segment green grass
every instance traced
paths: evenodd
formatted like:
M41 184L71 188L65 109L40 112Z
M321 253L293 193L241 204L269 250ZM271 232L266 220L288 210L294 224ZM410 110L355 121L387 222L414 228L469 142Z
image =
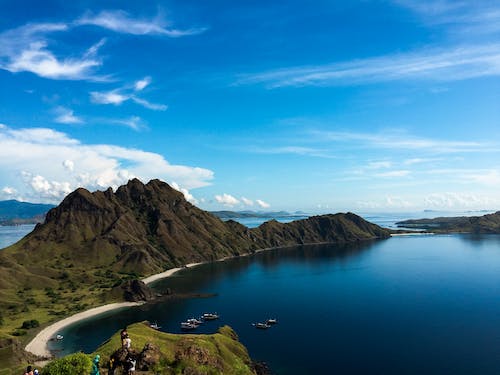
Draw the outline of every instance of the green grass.
M189 367L201 373L212 374L243 375L254 374L250 367L251 360L245 347L237 340L237 336L231 328L227 326L220 328L218 332L212 335L194 334L172 334L160 332L152 329L144 322L134 324L127 327L127 331L132 341L132 348L140 353L147 343L151 343L158 347L163 357L164 368L159 370L166 374L176 374ZM118 331L92 354L100 354L103 367L105 367L112 353L121 347L120 335ZM200 353L204 354L198 358L197 354L189 355L182 355L178 353Z

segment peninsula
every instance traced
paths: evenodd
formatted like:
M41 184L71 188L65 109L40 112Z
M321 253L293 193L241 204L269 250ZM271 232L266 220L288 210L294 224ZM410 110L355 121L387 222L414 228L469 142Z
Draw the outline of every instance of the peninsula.
M31 338L37 333L28 323L34 320L43 326L94 307L126 300L123 287L132 281L158 274L169 275L169 270L191 264L250 254L263 249L319 243L341 243L388 238L391 232L350 213L315 216L285 224L273 220L251 229L231 220L225 222L187 202L183 195L162 181L153 180L145 184L135 178L116 190L90 192L81 188L68 195L60 204L47 213L44 223L37 225L33 231L17 243L0 252L0 308L3 324L0 328L0 335L12 340L13 336ZM155 280L156 276L145 280Z

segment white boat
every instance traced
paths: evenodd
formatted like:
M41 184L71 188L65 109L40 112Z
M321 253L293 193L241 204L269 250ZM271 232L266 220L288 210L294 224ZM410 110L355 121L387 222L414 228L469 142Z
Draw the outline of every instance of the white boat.
M156 323L152 323L151 322L150 327L156 330L158 330L162 327L161 326L157 326L159 325L155 322Z
M277 319L273 318L274 319L268 319L266 320L266 324L271 325L277 324Z
M197 325L199 325L203 323L203 321L195 318L189 318L191 319L187 319L186 322Z
M252 325L256 327L254 328L263 329L267 329L271 327L269 324L265 323L257 322L259 323L255 323Z
M192 323L186 322L181 322L181 329L184 330L193 330L197 328L199 326L197 325Z
M56 340L62 340L64 338L63 335L58 334L57 336L56 334Z
M219 319L220 316L216 313L205 313L202 315L202 319L205 320L214 320Z

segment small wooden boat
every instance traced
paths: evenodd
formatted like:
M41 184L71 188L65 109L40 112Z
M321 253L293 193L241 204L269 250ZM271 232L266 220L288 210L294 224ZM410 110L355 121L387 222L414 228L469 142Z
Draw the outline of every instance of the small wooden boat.
M259 323L255 323L252 325L256 327L254 328L261 329L267 329L271 327L270 325L266 323L258 322Z
M150 326L152 329L158 330L162 327L160 326L155 322L153 323L151 323Z
M220 316L216 313L205 313L202 315L202 319L205 320L214 320L219 319Z
M199 326L197 325L192 323L186 322L181 322L181 329L184 330L193 330L197 328Z

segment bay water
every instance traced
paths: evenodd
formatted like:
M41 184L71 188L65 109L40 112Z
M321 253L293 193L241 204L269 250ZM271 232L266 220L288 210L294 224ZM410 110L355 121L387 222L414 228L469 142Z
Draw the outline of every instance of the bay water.
M180 333L179 323L190 317L196 317L205 312L218 312L221 320L205 323L196 330L200 333L214 333L220 325L227 324L234 328L253 359L267 362L274 374L500 374L500 236L446 235L396 236L386 240L346 245L307 246L267 251L250 257L242 257L183 270L168 279L157 282L154 286L160 292L168 287L177 293L213 293L214 297L171 300L113 312L77 324L63 331L64 340L54 344L60 355L78 350L91 352L111 335L130 323L145 320L158 323L164 331ZM266 330L258 330L251 324L275 317L279 323Z
M158 323L164 331L181 333L179 323L187 318L196 317L205 312L217 312L222 316L218 321L208 322L199 327L196 332L212 333L225 323L234 328L253 359L267 362L274 374L500 374L500 235L460 235L402 236L384 240L345 245L307 246L266 251L250 257L242 257L183 270L170 278L159 281L152 286L160 292L169 288L176 293L209 293L213 297L176 299L111 312L76 324L62 331L65 340L50 343L58 356L80 350L91 352L110 336L128 324L144 320ZM365 218L388 227L394 227L394 221L415 216L373 215ZM10 239L1 243L8 245L21 237L22 230L29 232L31 228L17 228L13 231L2 229L0 234ZM266 330L255 329L252 324L269 318L277 318L279 323Z

